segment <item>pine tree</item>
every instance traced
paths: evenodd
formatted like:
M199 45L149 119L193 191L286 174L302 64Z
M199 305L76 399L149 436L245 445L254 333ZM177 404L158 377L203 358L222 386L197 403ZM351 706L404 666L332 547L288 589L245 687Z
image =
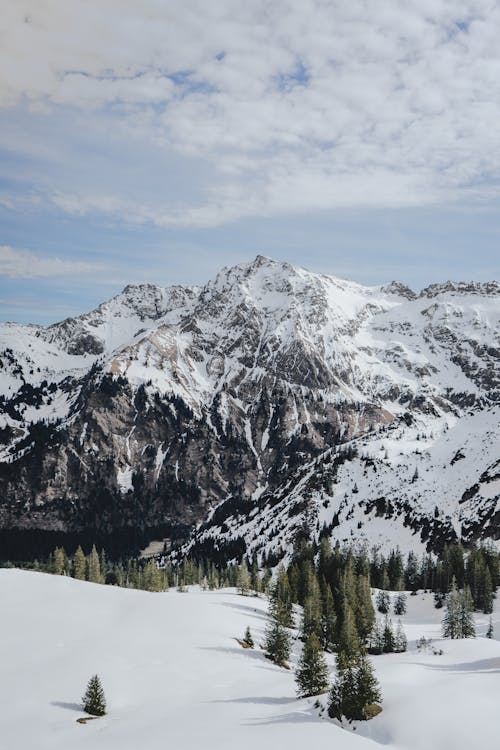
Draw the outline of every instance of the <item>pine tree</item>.
M319 640L313 631L309 636L304 646L298 665L296 675L297 690L299 697L307 697L320 694L326 690L328 686L329 676L328 668L322 652Z
M359 575L357 581L356 589L357 593L357 600L355 614L356 624L361 641L365 641L371 632L375 619L375 612L372 604L370 583L368 575Z
M94 716L103 716L106 712L106 703L103 689L98 675L95 675L89 680L85 694L82 699L84 711Z
M363 654L358 654L355 658L350 658L340 652L337 658L337 676L331 690L328 708L328 713L331 718L336 718L340 720L344 717L350 720L367 720L376 714L381 709L377 706L381 701L381 695L379 686L369 659Z
M325 583L325 593L323 599L322 626L322 645L325 650L332 651L335 649L337 637L336 638L337 628L337 616L332 592L329 585Z
M348 657L344 652L340 651L337 655L336 664L336 677L329 694L328 713L329 717L341 721L344 714L346 705L350 704L354 701L355 681L353 659Z
M398 621L398 626L394 638L394 651L398 653L406 652L407 648L407 638L400 621Z
M54 551L53 555L51 568L51 572L57 575L65 575L67 571L68 563L67 556L64 548L57 547Z
M394 615L400 616L406 614L407 610L407 596L401 592L397 594L394 603Z
M293 627L293 607L289 582L286 570L282 564L278 568L277 580L271 590L270 603L270 609L276 619L285 627Z
M310 634L314 633L321 638L322 629L323 610L319 585L316 577L314 574L310 576L308 593L305 598L303 608L302 635L303 640L307 640Z
M493 638L494 632L492 620L491 616L490 615L489 621L488 628L486 632L486 638L491 639Z
M385 591L378 591L376 598L376 602L377 610L382 614L388 614L390 607L390 598L389 594Z
M460 593L460 624L461 638L466 638L475 637L475 628L473 616L473 600L469 587L466 585Z
M102 583L99 557L95 545L93 545L91 552L88 559L87 572L87 580L91 582L98 583Z
M382 698L380 688L371 663L365 654L359 657L356 672L356 715L346 718L365 720L372 718L374 714L374 707L381 703Z
M376 620L373 627L368 640L368 647L369 653L374 654L382 654L384 646L384 629L380 621L381 620Z
M395 648L395 639L393 631L392 624L391 620L386 616L383 631L383 653L390 653L394 652Z
M145 590L152 592L158 592L162 590L162 578L161 573L155 560L151 558L145 567L143 577L143 585Z
M473 606L472 596L468 585L461 592L456 589L455 579L453 579L451 591L449 593L446 600L446 612L442 622L443 637L455 639L475 637L475 628L472 614Z
M247 565L245 561L239 566L238 575L238 585L239 593L243 596L247 596L250 590L251 582L250 574Z
M244 643L250 648L254 648L254 643L253 638L251 634L250 628L251 627L247 626L243 640L243 644Z
M80 545L79 545L76 550L73 561L73 578L81 580L85 580L86 576L86 560L85 555Z
M279 618L275 614L271 613L271 617L266 630L264 647L266 657L275 663L280 666L285 666L290 654L290 636L287 630L284 626Z
M340 650L344 652L345 655L349 657L353 656L359 652L360 646L359 639L353 612L348 602L344 600L342 611L342 621L339 642Z

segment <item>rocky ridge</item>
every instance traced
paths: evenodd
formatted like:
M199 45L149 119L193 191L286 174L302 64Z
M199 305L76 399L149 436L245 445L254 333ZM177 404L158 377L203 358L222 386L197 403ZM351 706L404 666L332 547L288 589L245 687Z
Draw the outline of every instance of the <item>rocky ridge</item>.
M326 527L333 539L415 547L438 546L450 538L500 537L497 508L499 498L500 286L495 282L433 284L418 295L400 283L371 288L258 256L253 262L225 269L203 287L131 286L93 312L47 327L4 324L0 329L0 528L12 534L34 532L119 539L116 545L138 544L157 535L169 535L174 527L195 528L191 548L228 556L245 550L281 556L299 533L318 534Z

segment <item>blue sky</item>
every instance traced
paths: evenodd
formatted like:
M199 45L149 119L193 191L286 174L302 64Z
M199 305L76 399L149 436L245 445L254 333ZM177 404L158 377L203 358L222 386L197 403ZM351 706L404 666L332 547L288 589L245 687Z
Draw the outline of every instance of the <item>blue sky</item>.
M398 278L416 289L447 278L487 280L499 277L500 65L497 49L500 26L500 8L484 0L415 0L404 4L391 0L374 3L309 0L188 2L119 0L52 1L48 7L32 0L8 0L0 24L5 35L0 57L0 319L46 323L90 309L131 282L204 283L223 266L250 260L258 253L373 285Z

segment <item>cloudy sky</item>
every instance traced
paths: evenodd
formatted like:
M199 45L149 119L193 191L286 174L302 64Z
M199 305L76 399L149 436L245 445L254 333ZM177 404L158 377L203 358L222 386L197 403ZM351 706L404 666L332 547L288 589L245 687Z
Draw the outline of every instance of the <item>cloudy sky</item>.
M495 0L159 0L3 0L0 21L0 319L48 322L89 309L130 282L201 283L223 266L249 260L258 253L371 284L398 278L416 288L449 278L482 280L500 277L500 4Z

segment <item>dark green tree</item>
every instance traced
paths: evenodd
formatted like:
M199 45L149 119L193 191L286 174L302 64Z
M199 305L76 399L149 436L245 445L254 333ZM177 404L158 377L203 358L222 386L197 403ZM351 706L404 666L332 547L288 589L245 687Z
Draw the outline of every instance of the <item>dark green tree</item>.
M376 598L376 606L378 611L382 614L388 614L390 607L390 598L389 594L385 591L378 591Z
M296 675L297 690L299 697L307 697L320 694L328 689L329 677L329 671L321 649L320 641L313 631L309 636L304 646L298 665Z
M243 644L244 642L249 648L253 648L254 647L254 643L253 638L251 634L250 628L251 627L247 626L243 640Z
M271 617L266 629L264 647L266 657L275 663L280 666L285 666L290 654L290 645L291 641L290 636L286 628L282 623L280 618L271 612Z
M400 616L406 614L407 608L407 598L405 593L401 592L397 594L394 603L394 607L393 607L395 615Z
M103 716L106 712L106 703L103 689L98 675L95 675L89 679L86 691L82 699L84 711L94 716Z

